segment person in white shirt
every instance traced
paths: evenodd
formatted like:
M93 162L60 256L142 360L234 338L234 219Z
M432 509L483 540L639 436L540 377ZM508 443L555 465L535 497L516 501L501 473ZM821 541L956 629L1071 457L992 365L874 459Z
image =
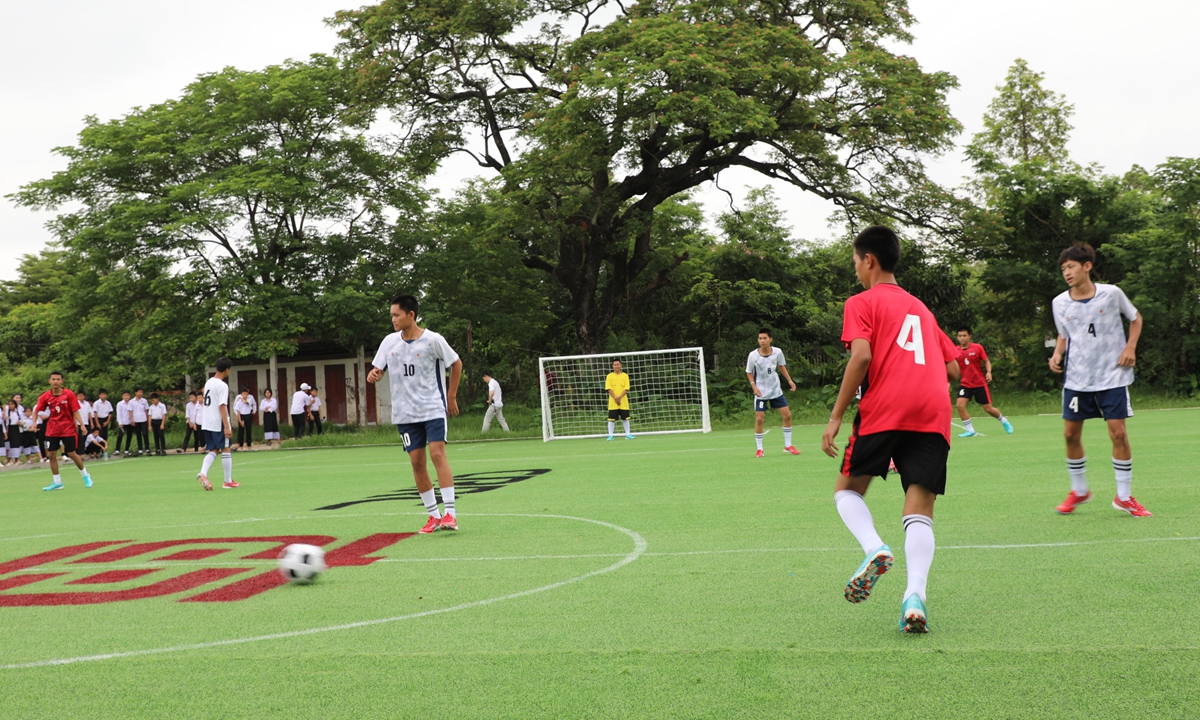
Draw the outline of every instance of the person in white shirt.
M108 395L107 390L101 389L98 394L98 400L92 405L94 416L94 425L100 428L101 437L107 441L109 427L113 410L113 406L108 400Z
M86 393L80 392L76 393L80 408L79 412L81 424L78 429L78 447L83 448L86 437L93 425L93 408L91 403L87 399Z
M149 415L149 403L143 395L143 388L137 387L134 392L134 397L129 403L131 417L138 448L134 457L150 453L150 443L148 427Z
M234 411L239 420L238 437L238 448L252 447L252 429L254 416L257 412L257 406L256 399L251 395L247 386L242 386L238 396L234 402Z
M129 455L134 431L132 423L131 402L131 394L127 391L122 391L122 399L116 404L115 413L119 431L115 449L113 455L118 456L122 454ZM124 439L124 449L122 452L122 439Z
M107 442L101 437L99 428L93 427L85 438L83 454L92 458L96 458L102 455L107 460Z
M754 394L756 457L764 457L763 443L765 414L768 408L778 409L781 417L784 451L793 455L799 455L800 451L794 447L792 439L792 416L779 379L781 374L788 381L790 391L795 392L796 386L790 377L782 350L772 347L773 338L769 328L761 328L757 337L759 347L748 354L745 371Z
M280 442L280 435L278 421L278 400L274 398L273 393L270 389L266 389L260 405L262 413L262 422L264 429L264 440L269 443L270 441Z
M416 486L430 519L418 533L429 534L437 530L457 530L453 477L445 449L447 417L459 415L456 397L463 363L442 335L417 325L418 301L413 295L402 294L392 298L390 312L394 331L381 342L366 381L376 383L388 372L392 400L392 422L397 426L404 448L408 452ZM426 463L426 446L436 470L445 513L440 513ZM448 386L444 383L447 368L451 372Z
M488 388L487 402L488 406L483 423L481 432L486 434L490 429L493 418L497 420L505 433L510 431L503 414L502 389L497 380L491 375L490 371L485 371L482 377Z
M194 443L194 449L198 452L200 444L201 434L196 424L197 413L200 406L197 400L198 393L194 391L189 391L189 400L185 408L185 418L184 439L181 447L176 453L183 453L187 452L189 444Z
M232 479L232 454L230 450L232 431L229 415L229 388L227 381L233 361L226 357L221 357L215 362L216 372L206 383L202 394L201 421L200 426L205 435L206 453L197 479L206 491L213 489L207 474L220 451L225 480L222 488L231 489L241 486Z
M152 393L147 413L149 418L154 440L154 455L161 456L166 456L165 425L165 418L167 414L167 406L161 402L158 393Z
M309 433L323 434L323 426L320 414L320 409L322 405L318 392L318 388L314 386L309 391L310 396L309 409L309 425L308 429Z
M302 438L307 424L307 419L308 409L311 399L308 391L312 388L306 383L301 383L299 389L293 394L290 409L290 414L296 440Z
M18 462L24 450L22 422L24 418L24 409L21 405L21 394L15 394L10 399L4 411L4 424L6 429L7 445L7 458L12 465Z

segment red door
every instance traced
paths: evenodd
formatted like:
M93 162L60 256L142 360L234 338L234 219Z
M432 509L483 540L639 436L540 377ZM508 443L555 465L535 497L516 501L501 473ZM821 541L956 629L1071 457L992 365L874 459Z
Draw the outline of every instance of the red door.
M335 424L347 424L347 414L345 364L330 365L326 364L324 370L324 407L328 422Z
M290 423L290 417L289 413L290 405L290 394L288 391L287 368L277 368L277 386L274 395L278 402L279 410L278 417L280 423Z
M250 397L258 398L258 372L255 370L239 370L237 376L237 388L234 390L239 393L242 387L249 387Z

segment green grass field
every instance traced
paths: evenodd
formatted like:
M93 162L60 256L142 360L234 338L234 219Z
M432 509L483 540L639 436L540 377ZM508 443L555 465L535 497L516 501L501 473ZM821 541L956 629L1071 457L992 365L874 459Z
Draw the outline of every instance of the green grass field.
M834 462L819 453L819 427L796 428L801 457L784 455L777 430L767 435L768 457L756 461L751 429L630 440L452 444L451 461L459 478L459 532L407 537L368 554L376 563L333 567L317 585L273 587L236 601L179 602L208 592L214 601L274 567L273 560L243 557L275 548L279 541L232 542L245 537L330 536L329 550L376 534L415 532L425 517L410 491L408 464L399 447L334 448L235 455L236 491L202 492L195 479L197 456L93 462L94 488L85 491L75 470L64 470L65 490L46 494L47 469L0 472L0 563L0 717L9 718L742 718L1196 717L1200 710L1200 488L1191 472L1200 460L1195 410L1141 412L1131 423L1135 494L1156 516L1138 521L1108 507L1114 485L1104 425L1090 422L1085 433L1096 500L1068 518L1053 513L1068 489L1057 417L1013 417L1018 433L1007 437L991 419L977 421L986 437L954 441L948 495L938 503L934 527L939 545L929 586L931 635L906 637L895 629L904 581L903 552L868 602L854 607L842 599L842 586L862 557L832 505ZM164 596L89 604L31 605L98 592L128 592L207 570L231 576ZM17 567L10 561L66 547L108 541L198 540L104 562L101 556L129 542ZM877 482L868 499L882 536L899 551L903 545L899 481ZM149 574L106 584L67 583L115 570ZM319 509L381 495L379 501Z

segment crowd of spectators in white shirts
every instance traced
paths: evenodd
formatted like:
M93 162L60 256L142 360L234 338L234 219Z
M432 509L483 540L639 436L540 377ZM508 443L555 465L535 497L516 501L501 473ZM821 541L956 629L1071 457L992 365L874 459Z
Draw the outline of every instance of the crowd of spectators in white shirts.
M96 399L91 402L85 392L76 392L80 405L80 418L84 424L78 439L81 454L92 458L115 456L167 455L165 426L168 408L155 392L146 397L140 387L132 392L126 391L115 405L110 403L107 390L100 390ZM5 448L0 465L30 464L49 461L44 442L45 417L35 418L32 407L25 408L21 394L14 394L3 408L2 419ZM278 418L278 401L268 389L260 400L251 395L248 387L242 387L234 400L230 419L237 427L237 444L239 448L252 448L252 426L261 422L267 444L281 442ZM290 413L296 438L308 433L323 433L321 402L316 388L304 383L292 397ZM203 391L188 393L189 401L184 409L185 429L183 444L175 452L201 452ZM109 438L115 432L115 441Z

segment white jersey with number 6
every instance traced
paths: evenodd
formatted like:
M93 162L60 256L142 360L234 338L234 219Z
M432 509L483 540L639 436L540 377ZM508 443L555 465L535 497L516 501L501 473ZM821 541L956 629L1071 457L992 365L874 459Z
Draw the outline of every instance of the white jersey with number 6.
M1064 387L1071 390L1089 392L1125 387L1133 383L1134 368L1118 366L1119 357L1127 342L1121 315L1132 321L1137 317L1137 310L1120 288L1114 285L1095 283L1095 296L1082 302L1072 299L1068 290L1053 299L1052 308L1058 333L1068 341L1066 374Z
M397 424L417 423L446 417L447 412L445 386L445 370L460 358L441 334L425 329L419 337L411 341L404 340L401 332L392 333L383 340L372 362L375 368L388 370L392 402L392 423Z
M204 387L201 414L201 429L208 431L222 431L224 427L219 407L223 405L228 406L229 386L225 381L214 376L208 379Z

